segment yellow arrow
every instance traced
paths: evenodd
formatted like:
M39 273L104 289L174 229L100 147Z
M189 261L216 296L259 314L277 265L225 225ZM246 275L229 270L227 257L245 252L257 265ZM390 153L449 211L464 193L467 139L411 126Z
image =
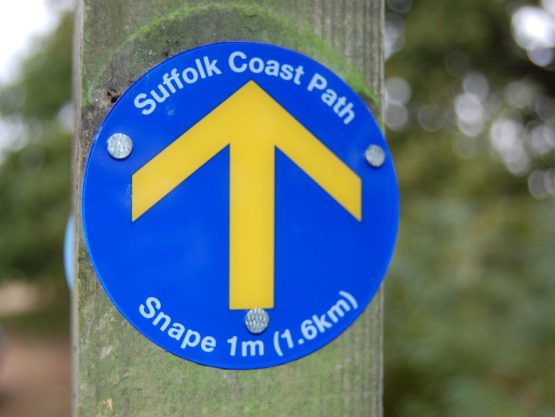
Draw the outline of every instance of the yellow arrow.
M274 308L274 286L275 146L280 149L354 217L361 221L361 179L270 96L254 82L250 81L167 147L135 173L132 178L132 220L135 221L226 146L230 144L230 200L229 309Z

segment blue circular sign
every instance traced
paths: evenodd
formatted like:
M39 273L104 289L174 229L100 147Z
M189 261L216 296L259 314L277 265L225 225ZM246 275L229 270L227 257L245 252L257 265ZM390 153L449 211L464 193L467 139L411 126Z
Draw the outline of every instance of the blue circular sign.
M248 42L228 42L204 46L178 54L150 70L122 95L100 127L89 154L83 186L82 207L86 244L96 273L113 303L132 325L155 344L183 358L204 365L232 369L256 369L287 363L316 351L343 333L365 309L379 288L392 256L398 227L399 196L392 158L377 123L359 96L333 72L308 57L277 46Z

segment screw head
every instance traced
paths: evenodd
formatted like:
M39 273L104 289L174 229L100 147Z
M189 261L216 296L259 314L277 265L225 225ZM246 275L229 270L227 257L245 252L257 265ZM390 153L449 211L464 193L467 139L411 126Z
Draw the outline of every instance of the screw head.
M253 334L260 334L266 330L269 324L269 316L267 312L263 309L256 308L248 311L245 317L245 324L249 332Z
M131 153L133 149L133 143L132 139L128 136L122 133L115 133L108 138L107 145L107 151L111 157L117 160L121 160L127 158Z
M369 165L375 168L379 168L384 164L386 155L382 147L378 145L370 145L365 152L365 157Z

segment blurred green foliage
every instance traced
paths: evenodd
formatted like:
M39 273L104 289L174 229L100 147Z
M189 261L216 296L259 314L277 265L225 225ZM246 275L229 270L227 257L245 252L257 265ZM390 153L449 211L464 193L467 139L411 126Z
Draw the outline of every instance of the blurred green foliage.
M15 82L0 91L0 117L7 125L2 134L10 134L11 149L3 154L0 169L0 280L25 279L31 280L63 277L62 254L63 233L69 212L70 192L71 131L67 127L67 118L71 116L71 61L72 19L69 15L63 18L57 30L49 37L39 41L35 46L35 52L23 63L21 75Z
M408 116L401 127L397 124L387 135L395 157L402 193L402 216L398 248L385 287L385 415L389 417L460 417L477 416L500 417L555 417L555 262L551 254L555 245L555 210L552 194L536 201L530 194L529 185L534 172L546 172L555 165L553 149L538 155L530 144L531 133L536 126L554 122L552 67L535 66L514 42L511 31L511 14L524 3L497 0L468 0L456 2L438 0L402 1L390 1L387 18L401 33L402 37L386 65L387 80L403 79L410 85L410 99L401 104ZM496 148L495 140L508 140L512 130L496 139L496 122L510 120L520 127L513 150L525 162L515 167L509 154L503 156L504 147ZM472 102L483 110L480 117L468 118L478 126L461 126L465 108L456 108L458 99L464 94L480 97ZM515 106L507 93L515 81L533 89L533 97L527 105ZM436 120L422 120L422 110L434 108ZM484 85L481 91L475 91L468 84L478 78Z
M555 210L550 189L534 190L534 178L548 178L554 164L554 151L533 143L535 129L555 127L553 67L533 65L526 52L515 43L511 32L511 14L525 3L500 0L418 0L388 0L387 20L390 51L386 69L389 87L395 86L394 79L411 88L408 97L389 104L385 122L392 126L388 136L396 161L402 193L402 221L398 248L386 285L385 371L385 414L389 417L555 417L555 262L551 255L555 244ZM71 16L66 16L55 33L43 41L24 65L20 79L1 90L0 102L1 119L17 127L12 130L22 137L4 157L0 172L0 279L62 277L61 254L63 230L68 213L70 182L70 147L67 117L70 94ZM503 140L510 136L515 143L506 148ZM518 98L530 97L526 103Z

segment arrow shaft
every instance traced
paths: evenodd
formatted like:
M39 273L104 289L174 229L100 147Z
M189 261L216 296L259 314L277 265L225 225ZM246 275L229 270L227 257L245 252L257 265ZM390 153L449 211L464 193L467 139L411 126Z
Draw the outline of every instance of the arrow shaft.
M274 202L275 176L274 147L270 142L261 140L240 140L231 144L230 173L230 247L229 280L230 290L229 297L230 309L274 308L274 219L275 207Z

